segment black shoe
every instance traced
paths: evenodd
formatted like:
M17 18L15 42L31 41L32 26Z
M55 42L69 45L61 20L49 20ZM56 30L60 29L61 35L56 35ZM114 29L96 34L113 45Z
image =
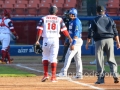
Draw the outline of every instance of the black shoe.
M95 84L104 84L104 77L98 77L97 83L96 81Z
M114 79L114 83L119 83L119 80L116 76Z

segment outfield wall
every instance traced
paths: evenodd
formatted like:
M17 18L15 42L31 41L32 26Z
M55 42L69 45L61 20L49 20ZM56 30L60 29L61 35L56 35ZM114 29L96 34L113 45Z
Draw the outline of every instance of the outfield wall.
M15 17L13 18L12 18L15 29L18 34L19 38L16 42L17 45L31 45L35 43L36 39L36 34L37 32L36 27L41 17L23 17L19 18L21 17L17 18L19 17ZM83 44L85 44L87 37L87 36L89 25L90 20L93 20L94 17L90 16L91 17L83 16L79 16L80 21L81 19L82 25L82 39L84 40ZM112 17L115 21L116 19L117 27L117 28L120 34L120 17ZM63 45L64 39L65 41L65 36L61 33L62 36L60 38L60 45Z
M11 45L10 48L10 55L13 56L39 56L40 55L41 57L42 54L35 54L34 51L33 45ZM82 55L94 55L95 54L94 50L95 52L95 47L93 46L89 46L89 48L90 49L86 50L84 44L82 47ZM63 55L63 49L64 49L63 45L60 45L59 51L58 55L61 56ZM115 49L114 53L115 51L115 55L120 55L120 49L117 49L115 45L114 47ZM0 46L0 48L1 48L1 47Z
M37 30L36 31L36 26L41 17L20 17L22 18L18 17L15 17L11 19L15 22L14 23L15 29L17 32L19 36L19 40L16 41L12 40L11 39L11 43L10 47L11 45L10 52L11 56L35 56L36 54L34 52L33 45L35 42L36 38L36 34ZM87 30L88 27L84 21L88 21L87 22L91 20L93 20L94 17L90 16L91 17L85 16L79 16L79 18L82 22L83 20L82 27L83 25L83 30L87 29L86 30L86 31L83 31L82 34L82 38L84 41L82 48L82 55L93 55L95 54L94 50L95 52L94 46L94 42L91 43L91 46L89 46L89 50L86 50L85 48L85 44L87 36ZM63 53L63 49L64 37L63 35L60 39L60 46L59 55L60 57ZM119 34L120 32L120 17L118 16L112 16L113 19L116 20L117 27ZM115 48L115 55L119 55L120 54L120 50L118 50L117 51L116 46L114 46ZM40 42L42 41L41 39ZM40 53L39 55L41 55Z

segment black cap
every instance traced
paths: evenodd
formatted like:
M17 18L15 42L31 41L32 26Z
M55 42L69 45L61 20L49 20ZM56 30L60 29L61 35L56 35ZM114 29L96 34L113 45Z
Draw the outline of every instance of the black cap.
M97 6L97 12L101 12L106 10L104 6Z
M53 5L54 6L51 6L49 10L50 14L56 14L58 9L57 10L57 6Z

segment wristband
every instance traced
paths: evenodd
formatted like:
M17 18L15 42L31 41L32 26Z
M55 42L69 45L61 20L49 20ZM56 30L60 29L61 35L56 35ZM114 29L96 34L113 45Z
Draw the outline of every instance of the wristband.
M72 45L75 45L76 44L76 40L75 39L72 41Z

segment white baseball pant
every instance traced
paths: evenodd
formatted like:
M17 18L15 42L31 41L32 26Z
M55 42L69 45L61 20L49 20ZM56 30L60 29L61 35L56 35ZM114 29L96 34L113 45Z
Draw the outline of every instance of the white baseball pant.
M74 59L76 63L76 75L80 75L79 74L81 75L83 71L83 69L81 57L81 47L83 43L83 41L80 37L78 40L77 38L76 44L74 46L74 50L70 50L70 46L68 49L67 53L65 57L65 60L64 67L62 68L60 73L64 73L64 75L67 75L67 72L71 62L71 61L74 56Z
M43 38L43 43L42 47L43 51L42 56L43 54L42 61L45 60L49 60L50 63L57 63L57 58L59 46L59 37L54 37L56 38Z

